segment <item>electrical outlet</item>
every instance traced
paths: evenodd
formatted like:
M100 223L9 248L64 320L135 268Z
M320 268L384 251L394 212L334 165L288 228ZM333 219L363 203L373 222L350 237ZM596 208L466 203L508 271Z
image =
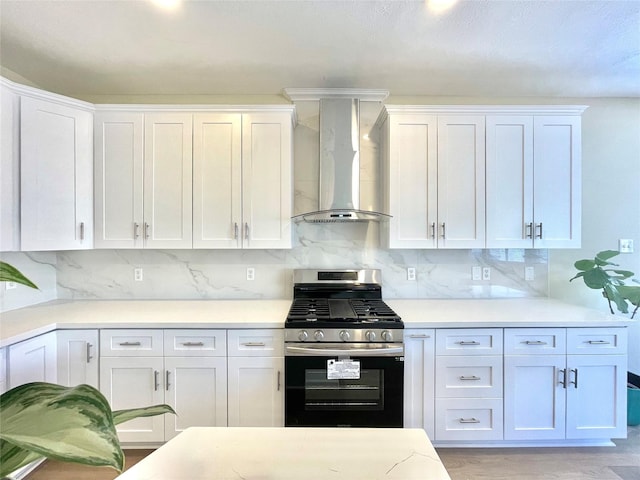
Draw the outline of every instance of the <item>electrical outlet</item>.
M411 281L415 281L416 279L416 271L415 267L408 267L407 270L407 280Z
M134 280L140 282L138 281L143 281L143 269L141 268L135 268L134 271Z
M476 281L480 281L481 280L482 270L480 266L473 266L472 269L472 280Z
M9 281L5 283L5 289L7 290L11 290L16 288L16 282L10 281Z
M622 253L633 253L634 251L634 247L633 243L634 243L632 239L619 239L619 252Z
M482 270L482 280L490 280L491 275L491 271L490 267L483 267Z
M534 267L530 267L532 266L528 267L525 267L525 280L527 281L531 281L535 280L535 272Z
M255 268L251 267L248 267L246 270L246 278L248 281L252 281L255 280Z

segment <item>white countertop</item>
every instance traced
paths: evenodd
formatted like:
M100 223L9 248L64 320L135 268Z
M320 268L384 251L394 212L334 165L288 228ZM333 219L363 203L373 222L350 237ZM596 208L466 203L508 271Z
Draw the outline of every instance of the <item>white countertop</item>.
M423 429L307 428L257 428L191 427L119 476L117 480L268 480L451 480Z
M56 329L115 328L282 328L291 303L290 299L273 300L123 300L53 301L0 314L0 348ZM520 299L386 299L387 303L402 317L406 328L523 327L602 327L625 326L636 322L627 318L543 298Z

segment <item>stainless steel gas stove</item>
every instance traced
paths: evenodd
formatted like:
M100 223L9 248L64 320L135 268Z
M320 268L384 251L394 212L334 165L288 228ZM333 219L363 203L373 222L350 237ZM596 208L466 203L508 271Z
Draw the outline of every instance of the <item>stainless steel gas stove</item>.
M356 270L295 270L293 301L285 323L285 425L290 426L341 426L402 427L403 391L403 321L382 299L381 271L372 269Z

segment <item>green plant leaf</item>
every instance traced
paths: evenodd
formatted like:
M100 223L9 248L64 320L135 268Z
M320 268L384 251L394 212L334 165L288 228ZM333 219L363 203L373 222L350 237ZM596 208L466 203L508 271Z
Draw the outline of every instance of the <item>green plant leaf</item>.
M606 261L618 255L619 255L620 252L615 250L607 250L599 252L596 255L596 259L603 261Z
M0 261L0 281L7 282L13 282L28 286L35 289L39 288L27 278L17 269L11 265L5 262Z
M589 288L596 289L602 289L611 283L609 277L601 268L595 268L584 272L583 278L584 282Z
M169 406L165 404L161 405L158 405L142 408L121 410L113 411L113 418L114 426L130 420L140 417L154 416L167 413L177 413Z
M607 269L606 272L613 272L617 274L618 276L614 278L617 278L624 279L632 277L634 273L630 271L620 270L611 269Z
M618 289L619 293L632 304L636 306L640 305L640 286L619 286Z
M0 474L3 478L10 473L43 457L42 455L36 453L19 447L4 440L0 439L0 459L2 460L0 463Z
M97 466L109 466L119 471L123 468L124 458L116 433L109 404L102 394L96 389L87 385L68 387L47 383L37 382L16 387L0 396L0 439L20 448L48 458L65 461ZM11 456L23 456L24 452L17 450L12 452L5 447L0 469L0 477L12 473L16 461ZM6 459L4 455L8 451L12 455Z
M628 313L628 305L623 295L619 291L619 287L611 285L605 285L604 289L608 298L615 303L618 310L622 313Z
M577 270L586 271L591 269L595 267L596 263L592 260L586 259L583 260L575 261L574 265Z

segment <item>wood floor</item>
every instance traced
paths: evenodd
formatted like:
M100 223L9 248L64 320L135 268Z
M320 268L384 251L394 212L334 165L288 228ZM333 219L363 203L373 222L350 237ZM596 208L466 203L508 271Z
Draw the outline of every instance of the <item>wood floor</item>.
M452 480L640 480L640 426L628 428L628 439L615 440L616 447L548 448L438 449L439 454L450 475ZM28 476L28 480L112 480L118 475L114 470L102 468L93 468L52 461L48 461ZM126 450L126 466L129 467L150 453L150 450Z

